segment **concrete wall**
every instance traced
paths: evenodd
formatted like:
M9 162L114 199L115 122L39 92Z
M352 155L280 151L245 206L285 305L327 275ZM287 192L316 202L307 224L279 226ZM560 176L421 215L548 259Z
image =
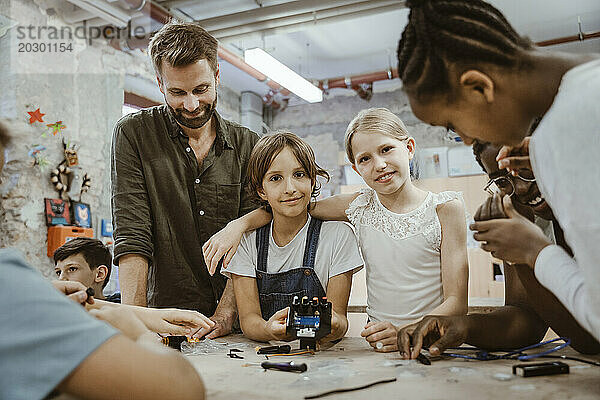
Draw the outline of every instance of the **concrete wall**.
M16 26L0 38L0 120L9 125L14 140L7 150L7 158L0 188L0 247L12 246L20 249L29 261L47 275L51 274L53 264L46 255L46 229L43 213L43 199L59 197L49 181L49 173L63 158L61 141L63 137L78 147L81 172L90 174L92 181L91 190L81 199L91 205L94 229L99 230L98 222L103 218L110 219L110 185L109 174L110 140L114 124L121 117L125 75L129 74L153 81L154 75L148 58L140 51L130 54L115 50L107 45L106 40L98 39L90 45L84 40L75 38L61 41L72 44L73 51L66 53L18 53L18 42L35 42L35 40L19 40ZM59 0L0 0L0 17L22 26L65 26L58 11L67 3ZM240 122L240 96L223 85L219 88L219 109L225 117ZM29 148L40 143L47 148L43 153L50 163L45 170L32 166L33 159L28 156ZM44 125L62 120L66 128L61 135L53 136ZM30 126L27 111L33 111L39 107L44 114L44 124L37 122Z
M385 107L400 117L417 143L417 149L442 146L454 146L448 140L444 139L445 129L437 127L432 127L419 121L411 111L406 94L400 90L386 92L374 93L370 101L366 101L348 91L349 95L340 95L333 97L325 97L322 103L307 104L291 106L281 112L275 112L273 118L272 129L285 129L297 134L302 137L313 147L318 163L330 173L332 180L323 188L333 193L337 193L344 174L339 166L338 156L340 152L344 151L344 136L347 125L361 109L373 107Z

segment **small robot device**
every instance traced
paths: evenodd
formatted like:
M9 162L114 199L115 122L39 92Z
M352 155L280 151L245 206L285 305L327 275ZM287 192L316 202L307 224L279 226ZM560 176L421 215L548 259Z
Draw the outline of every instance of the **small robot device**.
M298 296L294 296L289 311L287 322L286 333L290 336L296 339L300 339L300 348L316 350L316 344L318 340L328 335L331 331L332 305L325 297L321 298L315 297L311 300L305 295L301 300Z

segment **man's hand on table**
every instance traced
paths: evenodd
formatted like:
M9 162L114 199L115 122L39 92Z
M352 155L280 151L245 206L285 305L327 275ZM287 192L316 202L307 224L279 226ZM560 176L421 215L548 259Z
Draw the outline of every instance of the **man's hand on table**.
M415 359L419 354L423 346L429 347L429 353L434 356L438 356L446 349L450 347L458 347L466 341L468 335L469 329L467 320L465 316L426 316L420 321L402 328L398 333L397 345L402 357L406 359Z
M234 322L235 322L237 315L234 311L222 311L218 309L209 319L212 323L209 328L202 328L192 335L199 338L204 337L209 339L213 339L230 334L232 331Z
M51 283L58 291L66 295L72 300L78 304L85 305L85 303L94 304L94 298L88 295L86 291L87 289L82 283L75 281L65 281L53 280Z

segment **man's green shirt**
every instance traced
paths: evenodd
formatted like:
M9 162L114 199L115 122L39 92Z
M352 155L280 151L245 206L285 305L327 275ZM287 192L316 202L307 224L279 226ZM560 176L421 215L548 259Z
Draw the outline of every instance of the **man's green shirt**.
M148 286L147 295L149 307L177 307L197 310L208 316L212 315L225 287L226 279L219 273L209 276L202 254L202 246L211 236L233 220L255 208L256 204L245 188L248 158L259 136L246 128L223 119L215 112L212 123L216 123L216 138L206 157L200 166L187 138L166 107L162 105L127 115L117 123L113 133L111 158L112 205L114 236L114 262L117 266L121 256L129 254L141 255L149 260Z

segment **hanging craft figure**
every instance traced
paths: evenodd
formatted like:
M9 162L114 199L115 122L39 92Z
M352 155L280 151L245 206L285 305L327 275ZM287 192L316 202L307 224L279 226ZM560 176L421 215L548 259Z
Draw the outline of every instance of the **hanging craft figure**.
M58 192L61 199L66 200L70 200L69 191L74 179L73 168L78 165L78 156L74 145L70 146L63 140L64 158L50 174L50 179L55 188ZM79 195L80 202L82 194L88 190L91 184L91 179L86 173L83 178Z
M37 166L41 169L43 170L48 165L48 161L46 157L41 153L46 150L46 147L42 145L37 145L37 144L32 146L28 153L29 157L33 158L34 160L32 166Z

